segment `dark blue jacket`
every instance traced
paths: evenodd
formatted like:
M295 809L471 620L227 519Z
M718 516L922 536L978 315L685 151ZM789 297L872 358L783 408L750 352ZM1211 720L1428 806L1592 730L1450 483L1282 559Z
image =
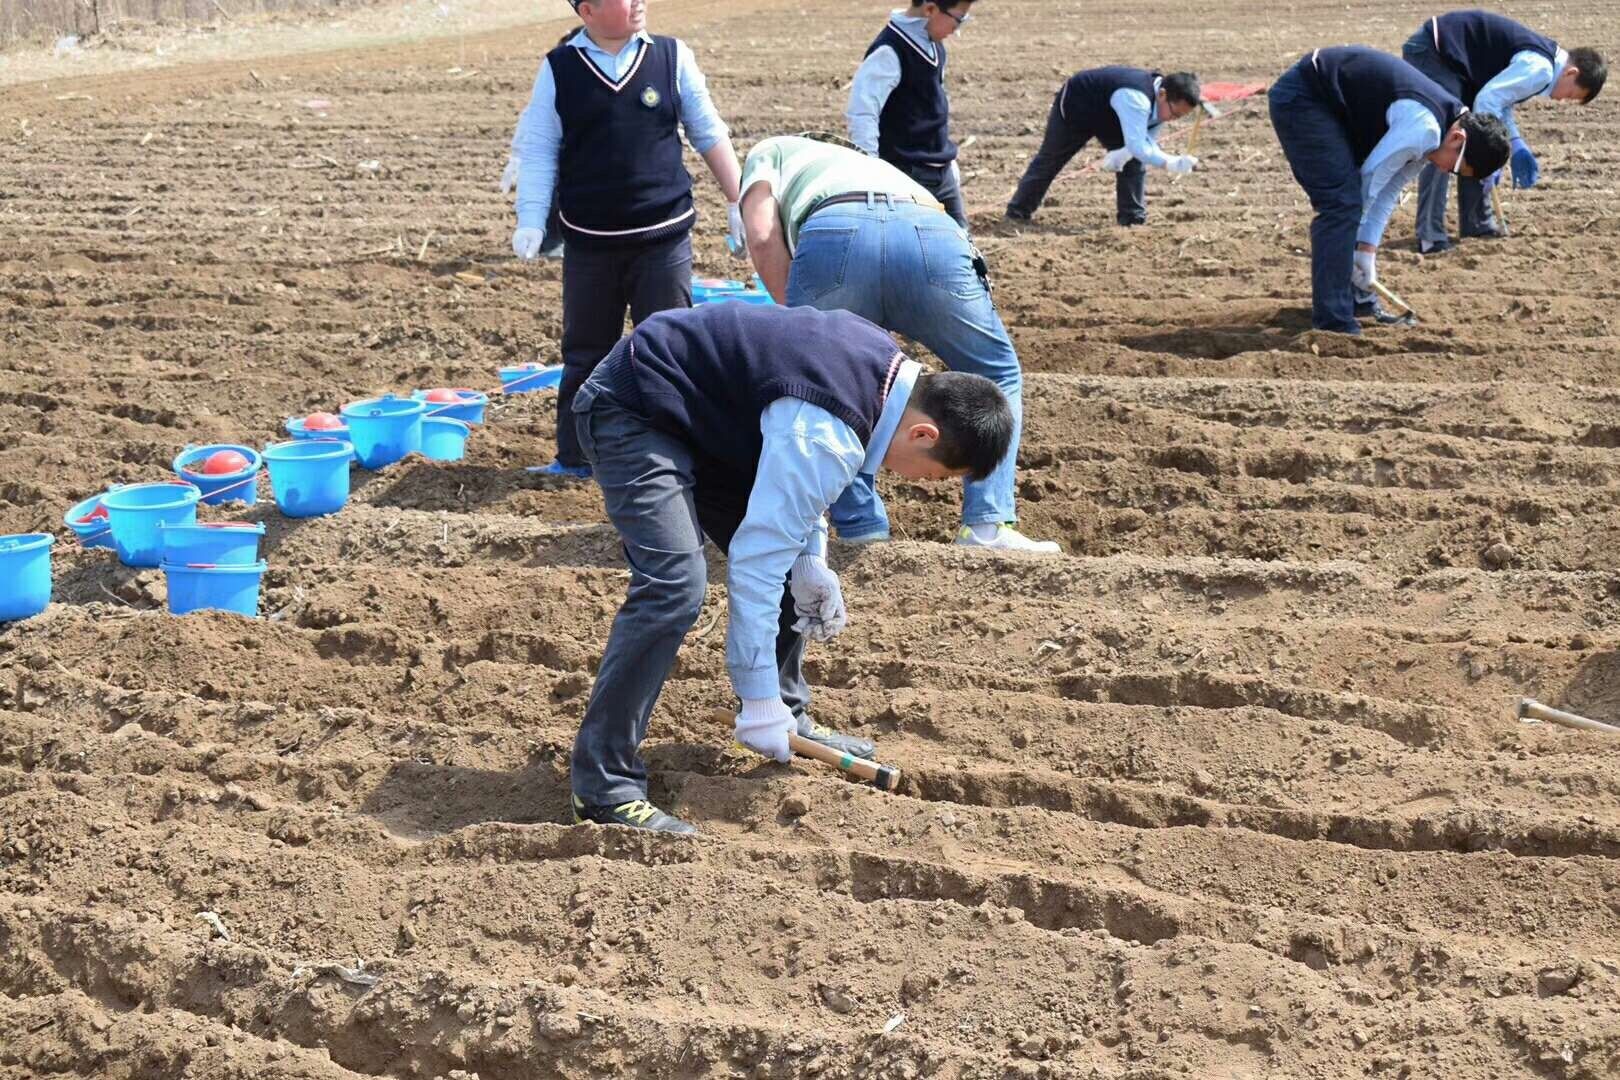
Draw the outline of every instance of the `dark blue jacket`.
M1145 94L1153 108L1157 108L1154 81L1160 77L1158 73L1144 69L1120 66L1109 66L1079 72L1068 80L1059 99L1060 114L1074 132L1087 132L1109 150L1121 149L1125 142L1119 117L1110 103L1113 94L1121 89L1133 89Z
M1525 51L1539 53L1553 63L1556 59L1557 46L1555 42L1506 17L1477 9L1447 12L1435 17L1426 24L1437 52L1461 77L1464 103L1471 105L1478 93L1497 75L1507 68L1516 54Z
M1358 165L1365 161L1388 131L1387 111L1396 100L1409 99L1419 102L1433 113L1443 134L1467 111L1463 103L1404 60L1365 46L1346 46L1319 49L1301 62L1308 84L1337 109L1345 125Z
M868 444L903 356L885 330L849 312L722 302L658 313L644 320L630 335L628 348L614 350L603 363L603 377L610 393L623 407L691 446L698 461L699 484L719 485L745 495L751 489L762 450L761 413L778 398L793 397L821 407L850 427L864 445Z
M948 101L943 82L947 56L943 43L934 42L932 59L907 35L894 27L892 23L884 28L868 48L866 55L885 45L891 48L900 60L901 78L887 100L879 117L879 157L902 168L912 165L944 166L956 159L958 149L949 136Z
M639 46L641 53L621 82L615 84L578 49L564 43L547 55L556 87L556 108L562 127L557 194L566 242L588 247L625 247L667 239L690 231L694 218L691 178L684 165L679 130L676 39L656 36Z

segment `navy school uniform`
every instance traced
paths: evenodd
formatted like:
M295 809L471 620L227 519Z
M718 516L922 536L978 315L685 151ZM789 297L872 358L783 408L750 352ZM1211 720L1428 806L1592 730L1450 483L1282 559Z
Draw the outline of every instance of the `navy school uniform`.
M1355 246L1363 214L1362 167L1390 130L1388 116L1391 106L1402 99L1412 101L1432 115L1443 135L1467 110L1458 99L1404 61L1364 46L1317 49L1280 77L1268 92L1272 124L1295 177L1309 195L1314 212L1311 228L1312 324L1319 329L1358 333L1351 279Z
M583 51L565 43L548 54L563 135L558 160L557 203L564 238L562 359L564 367L558 402L558 462L571 467L584 466L569 407L580 385L622 334L626 308L635 324L661 310L691 306L691 228L695 220L691 177L683 163L677 82L677 46L674 38L653 36L635 45L642 53L622 79L610 80Z
M1055 177L1088 142L1095 139L1108 151L1125 147L1126 137L1120 117L1110 101L1116 92L1125 88L1145 95L1150 104L1148 132L1158 127L1157 95L1161 74L1149 70L1124 66L1109 66L1078 72L1067 81L1053 100L1041 146L1030 162L1007 209L1016 218L1028 218L1038 209ZM1146 170L1143 161L1135 157L1116 175L1116 219L1120 225L1138 225L1146 222L1145 184Z
M949 133L949 103L944 84L948 53L944 43L930 40L921 43L891 21L874 39L864 55L869 58L880 49L888 48L898 60L900 79L881 106L878 125L878 156L898 168L931 192L959 224L966 226L965 208L956 167L957 147ZM851 96L861 96L859 71Z
M703 606L708 578L703 542L706 536L728 555L729 618L725 658L734 689L742 699L776 696L798 717L810 701L802 669L804 645L786 575L798 554L825 552L824 511L858 469L875 471L906 407L918 366L901 355L886 331L849 312L727 303L661 313L642 323L610 352L574 399L574 418L613 523L621 535L630 571L628 595L613 624L573 749L572 790L587 805L612 805L648 797L646 767L638 752L652 710L684 638ZM776 454L763 461L768 438Z
M1471 108L1481 107L1475 103L1484 88L1510 67L1522 52L1545 58L1552 80L1562 66L1556 42L1507 17L1480 10L1459 10L1427 19L1403 46L1402 57ZM1419 243L1426 248L1446 243L1445 208L1450 178L1429 166L1420 174L1418 201ZM1458 177L1459 230L1464 237L1500 235L1500 225L1495 219L1487 193L1478 178ZM1521 90L1526 98L1545 92L1548 85L1539 81ZM1511 106L1519 101L1510 99L1502 119L1511 123Z

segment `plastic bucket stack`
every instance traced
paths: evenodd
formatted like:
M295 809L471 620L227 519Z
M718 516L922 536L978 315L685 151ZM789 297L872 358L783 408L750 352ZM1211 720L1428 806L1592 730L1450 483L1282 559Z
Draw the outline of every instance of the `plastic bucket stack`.
M348 425L355 454L363 467L376 470L396 462L421 448L423 414L427 406L421 402L389 395L383 397L360 400L344 406L340 413Z
M201 491L193 484L171 481L127 485L110 490L100 499L107 512L113 545L121 562L130 567L157 567L162 561L161 525L194 524Z
M49 603L52 589L51 552L55 537L42 533L0 536L0 622L19 620L39 614Z
M351 492L349 463L355 452L353 445L344 440L297 439L267 446L262 454L268 466L272 490L279 510L288 517L303 518L333 513L345 505Z

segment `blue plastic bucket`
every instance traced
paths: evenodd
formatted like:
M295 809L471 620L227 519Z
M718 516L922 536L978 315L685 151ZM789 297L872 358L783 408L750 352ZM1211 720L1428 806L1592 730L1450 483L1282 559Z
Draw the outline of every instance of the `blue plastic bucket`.
M83 549L113 547L108 513L102 505L103 492L73 505L64 515L64 523L74 534Z
M258 560L259 538L267 531L262 523L236 522L217 522L186 525L161 525L159 530L163 546L163 564L206 563L224 565L248 565Z
M51 548L55 540L52 535L43 533L0 536L0 621L20 620L39 614L49 603L52 589L51 566Z
M249 447L231 444L214 444L198 447L188 446L175 457L172 464L176 475L182 480L197 486L202 493L202 502L209 505L217 505L230 501L239 501L250 506L256 504L257 488L257 476L262 463L259 454ZM214 453L227 450L239 452L248 460L248 467L229 474L207 474L200 471L203 462Z
M102 504L108 509L112 540L120 562L133 567L155 567L161 563L162 543L158 527L162 524L189 524L195 521L200 489L188 483L172 481L166 482L132 484L112 489L102 497Z
M350 461L354 455L353 445L346 441L305 439L269 445L262 454L267 464L273 495L280 511L290 517L311 517L332 513L345 506L350 492Z
M423 420L422 452L429 460L450 461L460 460L464 455L465 445L470 432L470 426L462 421L441 417L431 417Z
M349 430L347 426L328 429L308 429L305 425L306 417L293 417L287 419L284 426L287 433L296 439L349 439Z
M485 417L485 410L489 399L487 394L468 388L451 388L461 399L457 402L435 402L426 400L429 391L421 390L415 391L412 396L413 400L421 401L426 405L425 420L439 417L453 419L472 425L483 424Z
M376 470L398 461L421 448L422 419L427 407L421 402L389 395L379 398L365 399L343 406L340 413L349 426L354 451L363 468Z
M194 611L208 609L229 611L252 617L257 615L262 577L268 566L262 560L255 563L237 566L163 564L168 590L168 607L171 614L181 615Z
M498 370L504 393L522 393L560 386L562 375L562 365L543 366L531 363L510 367L503 367Z

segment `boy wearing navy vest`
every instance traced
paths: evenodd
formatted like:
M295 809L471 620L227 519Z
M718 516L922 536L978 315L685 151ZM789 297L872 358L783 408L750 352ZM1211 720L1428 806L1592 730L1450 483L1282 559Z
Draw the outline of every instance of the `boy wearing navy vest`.
M727 554L728 624L725 661L741 705L733 734L743 745L783 762L788 760L791 731L849 753L869 756L873 745L812 724L802 666L805 639L829 641L848 621L839 579L826 565L826 510L858 474L870 476L881 466L909 478L985 477L1005 457L1014 423L1007 401L990 379L966 373L927 374L900 353L884 330L848 312L726 303L661 313L642 322L597 368L571 403L579 437L623 544L630 571L629 593L614 622L574 747L571 771L575 823L588 821L680 833L696 830L650 803L646 768L638 752L652 708L706 594L705 536Z
M1469 111L1460 100L1404 61L1361 45L1314 50L1278 79L1268 91L1271 121L1294 175L1309 196L1315 214L1311 226L1312 326L1322 330L1359 334L1358 315L1374 316L1381 322L1396 322L1377 302L1371 291L1376 283L1376 251L1402 191L1426 161L1449 174L1483 177L1502 167L1508 157L1508 133L1500 120Z
M727 199L733 243L742 244L738 199L739 167L727 130L710 101L705 80L686 45L674 38L650 36L645 29L645 0L570 0L585 27L545 56L515 138L518 226L511 241L515 255L530 261L546 246L546 220L555 194L565 251L563 261L562 379L558 396L557 460L541 472L578 477L590 475L571 423L570 402L582 383L623 332L626 308L634 324L665 309L691 306L692 181L683 164L680 128L704 159Z
M846 116L851 141L860 149L899 168L937 198L949 215L965 228L967 222L956 161L957 147L949 135L949 101L943 84L947 58L944 41L971 19L970 8L976 0L932 0L892 11L889 21L869 47L853 79Z
M1200 81L1191 73L1181 72L1166 76L1146 69L1113 66L1081 71L1069 79L1054 98L1041 146L1029 164L1006 210L1007 218L1022 222L1031 219L1060 170L1094 137L1107 152L1100 167L1116 174L1116 220L1124 227L1146 223L1145 166L1162 167L1175 176L1193 171L1198 159L1189 155L1165 155L1156 142L1156 133L1163 121L1179 118L1202 106Z
M1596 97L1606 79L1606 65L1599 52L1586 47L1565 51L1556 42L1505 16L1479 10L1460 10L1428 18L1403 46L1403 58L1478 113L1500 118L1507 127L1512 147L1512 178L1515 187L1533 187L1541 175L1539 163L1520 134L1513 113L1515 106L1537 97L1588 103ZM1419 177L1418 216L1418 249L1426 255L1443 252L1451 248L1445 222L1449 177L1432 167L1425 167ZM1458 184L1459 234L1464 238L1494 238L1505 234L1492 212L1488 194L1499 178L1495 173L1483 179L1461 178Z

